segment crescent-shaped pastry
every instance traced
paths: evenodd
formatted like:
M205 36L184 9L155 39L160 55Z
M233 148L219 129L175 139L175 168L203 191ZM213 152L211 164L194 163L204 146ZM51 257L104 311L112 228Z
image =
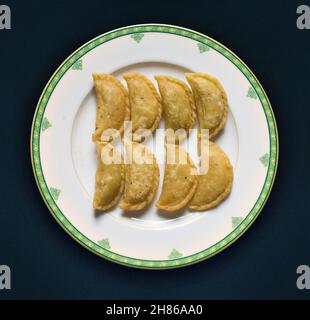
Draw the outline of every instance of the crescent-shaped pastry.
M216 206L228 196L230 192L232 187L233 177L233 169L231 164L227 156L223 150L216 144L209 141L209 154L208 169L207 173L202 175L198 175L198 186L195 194L188 205L191 210L196 210L201 211L209 209Z
M159 168L155 157L152 152L147 149L144 145L134 142L129 142L126 147L127 158L128 164L125 165L125 187L124 196L119 206L122 209L130 211L135 211L144 209L148 205L150 204L154 197L158 188L159 180Z
M93 141L99 141L103 138L106 142L111 141L111 137L108 133L106 138L102 137L105 130L110 129L118 130L120 135L123 133L124 127L124 121L129 120L130 116L130 112L128 94L126 90L119 80L112 76L107 74L102 74L94 73L93 78L97 101L96 120L96 129L93 135Z
M135 132L139 129L147 129L153 132L158 126L161 118L161 114L162 110L160 97L155 88L152 82L146 77L138 73L131 73L123 76L127 83L129 92L129 97L131 113L132 129L133 134L137 133L136 134L136 141L141 141L142 137L139 137L139 132Z
M156 204L157 208L167 211L175 211L185 207L194 195L198 182L197 175L197 171L195 166L188 153L181 147L175 144L166 144L166 159L165 172L162 191L159 199Z
M95 190L93 202L93 207L100 211L105 211L109 209L115 205L119 199L123 191L124 187L124 166L123 159L120 153L115 150L111 144L105 143L97 143L98 165L96 173L95 184Z
M199 126L199 129L209 129L209 135L210 139L214 138L224 127L227 119L228 107L227 96L225 90L217 79L209 75L201 73L186 73L185 76L190 85L192 89L196 106Z
M155 78L157 81L162 99L163 115L164 113L165 125L166 129L171 129L175 131L181 129L185 129L186 133L194 126L196 119L196 109L192 95L192 94L187 85L182 81L173 77L169 76L156 76ZM185 137L180 136L180 139L175 139L178 141Z

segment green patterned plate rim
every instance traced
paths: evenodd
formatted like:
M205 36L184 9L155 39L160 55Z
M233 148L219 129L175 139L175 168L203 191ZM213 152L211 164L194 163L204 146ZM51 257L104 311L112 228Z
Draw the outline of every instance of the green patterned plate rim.
M36 182L43 199L49 210L64 230L79 243L92 252L108 260L124 265L132 267L148 269L165 269L182 267L193 264L206 259L218 253L229 246L241 236L250 226L258 216L265 204L271 191L275 177L278 163L279 146L277 128L275 119L271 105L265 92L258 80L246 64L232 52L220 43L207 36L195 31L181 27L169 25L157 24L143 24L130 26L117 29L99 36L90 41L78 49L65 60L55 72L50 79L44 89L37 105L32 125L30 143L32 165ZM223 239L209 248L191 255L167 260L145 260L128 257L118 254L99 245L85 236L70 223L58 207L51 192L46 183L41 164L40 153L40 141L41 129L47 125L44 116L45 109L54 90L58 83L65 73L77 63L84 55L98 46L119 37L130 35L143 34L148 32L167 33L188 38L193 40L200 44L200 50L206 50L211 47L232 62L246 77L255 91L250 94L258 97L263 107L268 126L270 146L269 155L268 159L263 159L267 167L267 173L263 188L255 204L244 220L229 234ZM139 42L143 36L135 37L132 38Z

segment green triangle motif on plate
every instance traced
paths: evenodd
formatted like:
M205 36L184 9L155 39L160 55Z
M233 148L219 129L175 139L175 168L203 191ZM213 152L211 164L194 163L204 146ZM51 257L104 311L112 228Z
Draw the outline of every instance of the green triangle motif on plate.
M51 125L51 124L46 117L44 117L42 123L42 131L44 131L53 125Z
M131 38L138 43L141 41L144 36L144 34L142 33L134 33L136 34L133 34L132 33Z
M243 218L244 217L239 216L237 217L231 217L232 227L233 228L235 228L242 222Z
M247 94L247 97L254 99L257 99L257 95L256 92L253 87L249 87Z
M111 248L108 238L100 240L99 239L98 243L100 246L106 249L110 249Z
M50 190L50 192L52 196L55 200L58 200L59 196L61 192L61 190L51 187Z
M83 68L83 62L81 58L80 60L76 61L72 66L72 70L76 70L81 71Z
M169 255L168 258L171 259L175 259L179 258L183 256L180 252L175 249L173 249Z
M211 49L206 45L201 43L197 43L197 47L198 47L200 53L203 53L208 51Z
M270 154L266 153L264 155L259 158L259 159L264 166L267 167L268 165L269 159L269 155Z

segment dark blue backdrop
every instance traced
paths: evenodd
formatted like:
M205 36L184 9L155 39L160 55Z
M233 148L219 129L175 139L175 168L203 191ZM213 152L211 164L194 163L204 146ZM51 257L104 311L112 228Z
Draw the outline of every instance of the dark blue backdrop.
M296 290L296 267L301 264L310 264L309 244L310 240L309 169L309 139L310 93L309 82L310 60L310 30L300 31L296 28L296 9L298 2L290 1L190 1L183 3L148 1L139 2L129 1L8 1L2 1L10 6L12 11L12 30L0 32L0 89L1 121L0 130L2 142L1 154L0 263L12 266L12 291L0 291L0 298L130 298L134 299L151 298L309 298L310 292ZM46 208L37 189L32 173L29 149L29 140L32 117L40 94L50 76L61 62L73 51L87 41L100 34L122 26L146 22L174 24L190 28L206 34L218 40L232 50L246 62L257 76L266 90L273 106L278 125L280 141L280 158L278 172L273 191L261 215L244 236L228 249L211 259L184 269L160 271L135 270L108 262L92 254L73 241L58 225Z

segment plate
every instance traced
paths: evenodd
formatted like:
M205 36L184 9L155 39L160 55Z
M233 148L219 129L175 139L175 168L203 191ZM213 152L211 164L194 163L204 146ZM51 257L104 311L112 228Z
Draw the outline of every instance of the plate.
M260 213L270 193L276 173L278 157L278 138L275 118L269 101L264 90L250 69L235 54L218 42L200 33L181 27L157 24L148 24L124 27L101 35L82 46L66 59L51 77L39 100L34 117L31 136L31 153L33 169L37 185L48 208L63 229L79 243L97 255L120 264L138 268L159 269L183 267L211 257L227 247L242 235ZM191 212L186 209L176 213L164 213L156 209L154 203L142 212L129 214L116 207L107 213L99 214L92 209L92 199L97 161L95 147L90 135L94 132L96 102L92 80L92 72L110 73L124 82L121 75L130 71L140 72L148 76L156 84L153 77L157 74L172 75L184 80L184 72L205 72L218 78L227 92L229 104L229 112L227 124L223 132L215 140L229 156L234 169L234 181L231 195L216 208L205 212ZM161 176L158 198L163 177L164 145L160 129L155 136L156 143L151 145L160 164ZM196 134L191 133L186 147L197 164Z

